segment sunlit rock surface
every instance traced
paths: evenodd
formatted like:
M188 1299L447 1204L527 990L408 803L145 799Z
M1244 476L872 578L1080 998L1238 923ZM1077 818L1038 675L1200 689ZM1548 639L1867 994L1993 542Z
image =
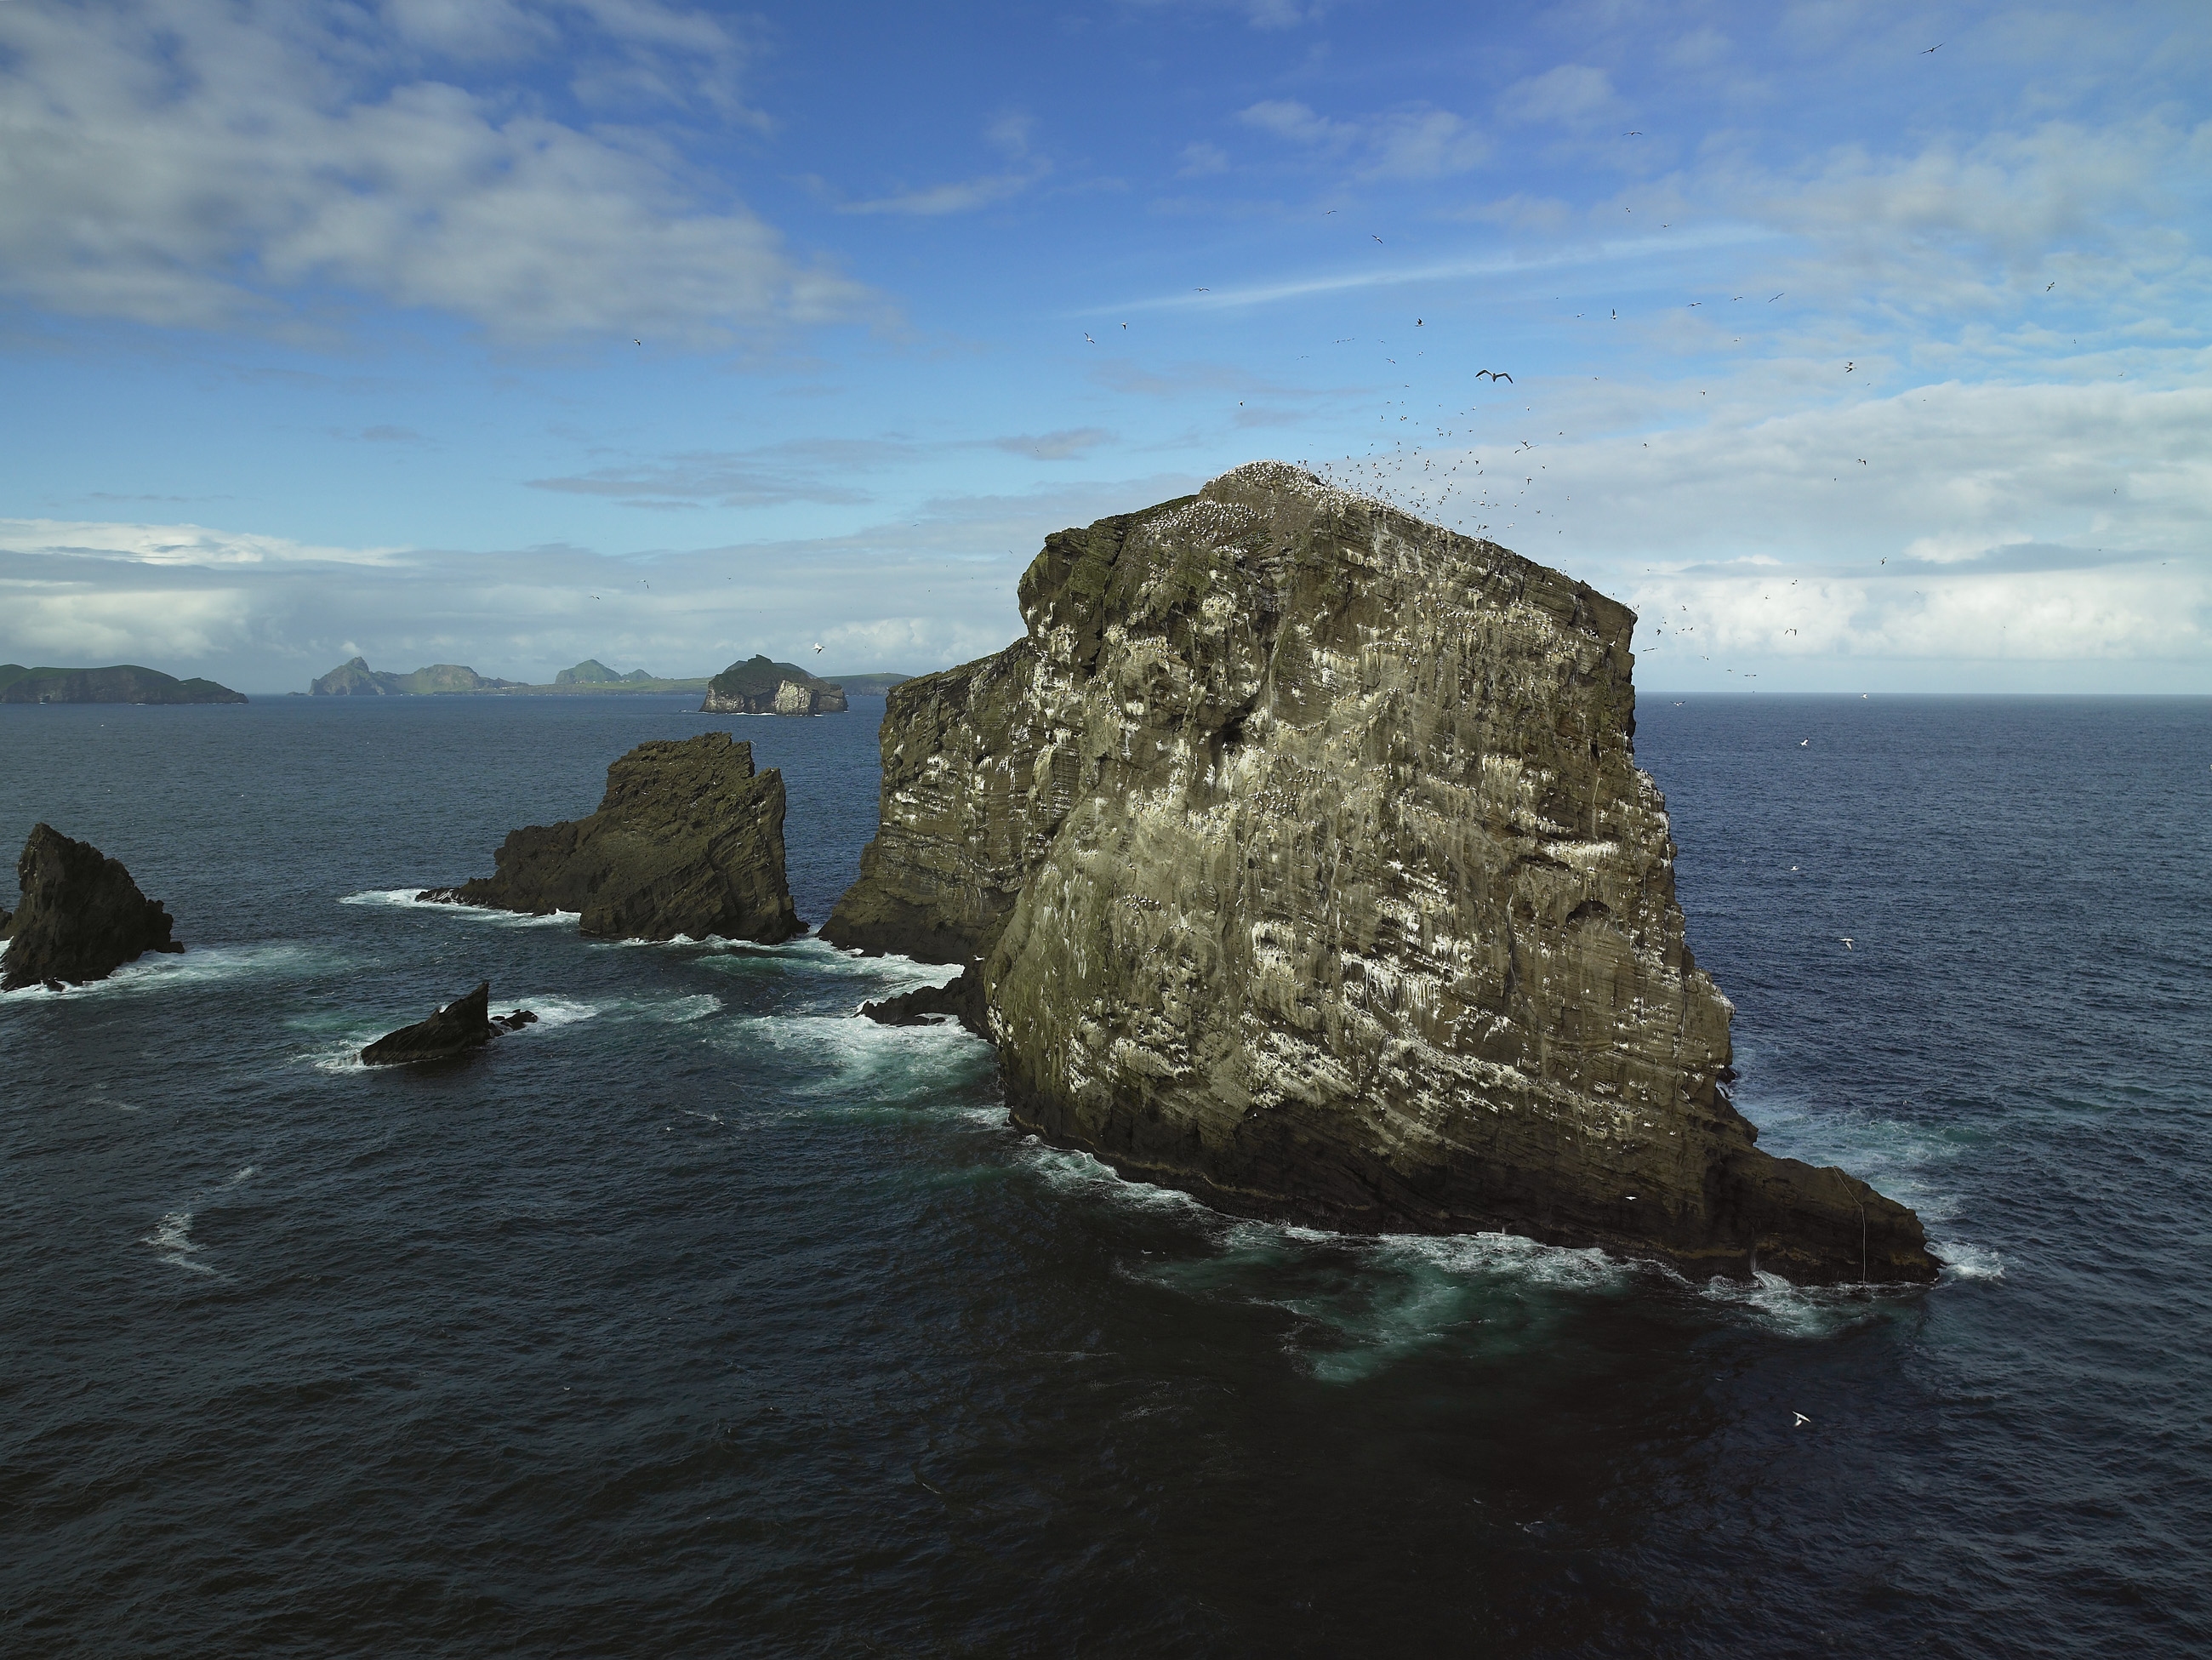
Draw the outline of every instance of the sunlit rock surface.
M1666 1258L1696 1274L1773 1270L1801 1281L1927 1280L1936 1273L1917 1217L1844 1173L1766 1156L1729 1099L1730 1006L1687 949L1662 795L1633 761L1632 613L1580 582L1272 462L1226 473L1193 496L1051 537L1019 587L1028 635L993 657L896 687L886 707L879 831L823 933L836 944L971 964L969 1003L999 1049L1016 1122L1225 1209L1368 1231L1500 1231Z

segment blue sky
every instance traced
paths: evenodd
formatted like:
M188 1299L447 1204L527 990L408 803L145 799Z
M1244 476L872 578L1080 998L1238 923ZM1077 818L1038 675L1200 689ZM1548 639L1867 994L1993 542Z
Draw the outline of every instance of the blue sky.
M1085 6L717 9L635 0L15 2L0 10L1 660L142 663L259 690L292 690L356 652L395 670L440 660L533 680L580 659L698 674L760 649L837 669L931 669L995 648L1018 633L1013 583L1046 532L1176 495L1246 459L1297 459L1584 578L1638 609L1639 682L1649 690L2212 691L2211 30L2201 9L1850 4L1474 6L1119 0Z

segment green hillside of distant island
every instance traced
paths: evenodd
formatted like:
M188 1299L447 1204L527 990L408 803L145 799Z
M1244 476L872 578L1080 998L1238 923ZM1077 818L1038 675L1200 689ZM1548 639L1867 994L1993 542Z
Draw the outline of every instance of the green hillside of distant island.
M155 704L246 703L245 695L204 678L182 679L139 666L125 665L96 668L36 667L0 664L0 702L21 703L75 702Z

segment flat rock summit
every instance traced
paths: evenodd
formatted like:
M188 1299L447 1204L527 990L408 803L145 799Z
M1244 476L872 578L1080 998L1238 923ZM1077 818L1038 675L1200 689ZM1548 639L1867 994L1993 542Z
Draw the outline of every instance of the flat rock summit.
M1579 581L1275 462L1231 471L1189 496L1052 536L1019 583L1026 635L992 657L896 686L886 704L879 830L823 933L835 945L965 965L963 980L942 1000L996 1043L1016 1122L1226 1210L1373 1231L1499 1231L1665 1259L1695 1274L1775 1271L1799 1282L1928 1281L1937 1273L1916 1215L1842 1171L1767 1155L1729 1098L1731 1006L1687 947L1663 797L1633 760L1632 613Z

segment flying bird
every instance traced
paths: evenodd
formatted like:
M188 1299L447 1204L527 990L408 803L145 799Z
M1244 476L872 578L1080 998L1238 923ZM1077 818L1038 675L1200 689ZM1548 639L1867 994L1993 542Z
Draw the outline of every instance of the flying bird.
M819 654L823 648L820 642L817 642L812 645L812 649L815 654Z
M2055 287L2055 281L2046 285L2046 293L2051 291Z
M1085 331L1083 335L1088 344L1097 344L1095 339Z
M1482 378L1487 376L1496 381L1501 380L1511 383L1512 378L1510 374L1486 370L1476 371L1476 378Z
M1785 295L1782 293L1778 293L1775 296L1771 296L1770 300L1767 303L1772 303Z
M1839 939L1846 946L1847 951L1854 949L1854 942L1850 937L1838 936Z
M1793 1411L1793 1417L1795 1420L1793 1427L1803 1426L1808 1425L1812 1420L1803 1414Z
M1631 137L1644 136L1639 129L1638 131L1630 132L1623 134L1623 137Z
M1379 245L1382 243L1382 240L1380 236L1370 234L1371 239L1376 240Z
M1940 49L1941 46L1947 43L1939 42L1935 46L1924 50L1917 55L1929 55Z
M1801 740L1801 747L1805 747L1809 746L1809 739ZM1795 630L1789 630L1788 632L1795 632Z
M634 338L634 345L638 346L641 346L641 339Z

